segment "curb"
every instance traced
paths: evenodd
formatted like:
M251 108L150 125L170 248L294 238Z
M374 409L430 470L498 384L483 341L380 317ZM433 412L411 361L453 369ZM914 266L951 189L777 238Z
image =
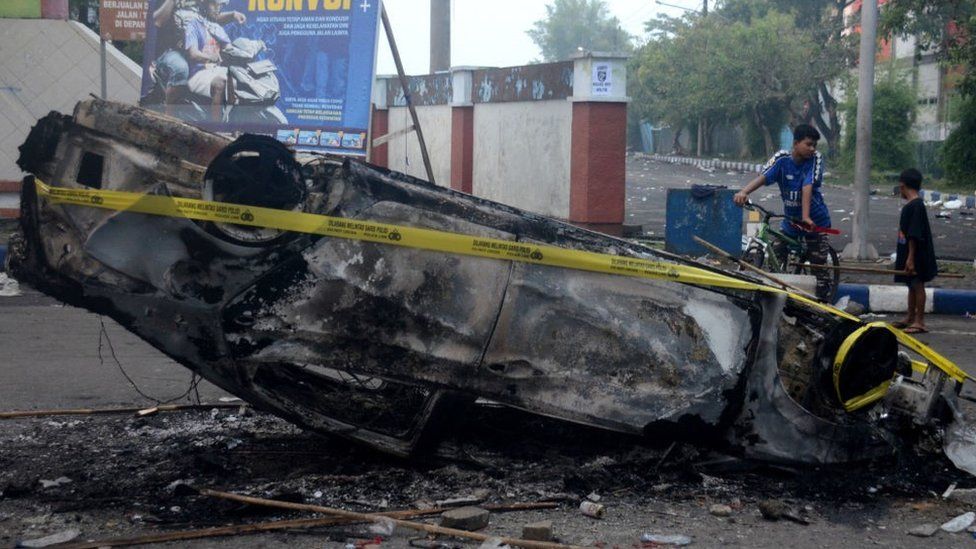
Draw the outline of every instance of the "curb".
M706 159L691 157L650 154L642 153L644 157L663 162L674 164L681 164L697 166L703 168L715 168L729 170L735 170L750 173L761 173L763 165L749 162L723 160L721 159Z
M896 313L907 312L907 286L891 285L839 284L836 300L846 296L852 301L862 304L866 307L866 312L879 313ZM976 290L965 290L934 288L926 288L926 313L950 315L957 315L976 314Z
M944 194L938 191L926 190L923 189L920 194L925 202L935 202L941 200L944 202L959 200L963 202L965 208L976 208L976 196L969 196L953 194Z

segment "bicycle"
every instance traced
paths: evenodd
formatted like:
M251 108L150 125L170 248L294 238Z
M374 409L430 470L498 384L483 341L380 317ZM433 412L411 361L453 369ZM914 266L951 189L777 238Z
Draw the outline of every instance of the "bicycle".
M770 226L770 220L776 218L786 219L799 227L800 224L784 215L775 213L748 201L743 208L761 213L761 219L756 234L750 237L743 254L742 260L768 272L778 273L812 275L816 276L821 269L810 268L809 251L806 239L792 237ZM827 302L832 303L836 295L840 280L840 270L830 269L829 278L824 277L826 284L822 292L819 283L817 297ZM837 252L827 242L826 249L825 266L838 267L840 262ZM774 250L775 241L785 243L787 252L784 258L778 257ZM840 234L839 230L820 227L814 227L814 231L825 234Z

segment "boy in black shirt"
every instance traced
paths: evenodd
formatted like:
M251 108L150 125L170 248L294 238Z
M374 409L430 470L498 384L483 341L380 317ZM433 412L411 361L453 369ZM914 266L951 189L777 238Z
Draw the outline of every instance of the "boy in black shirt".
M907 317L893 326L903 328L906 333L925 333L924 314L926 300L925 283L931 281L937 275L937 267L931 231L924 202L919 195L922 179L921 173L915 169L908 169L901 173L899 177L901 196L908 202L902 208L900 217L895 270L903 270L908 274L895 276L895 281L907 284L909 288Z

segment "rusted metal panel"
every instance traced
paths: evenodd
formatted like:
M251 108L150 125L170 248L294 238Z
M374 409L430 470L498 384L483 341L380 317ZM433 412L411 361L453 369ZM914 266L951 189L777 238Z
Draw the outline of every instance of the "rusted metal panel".
M493 103L527 101L556 100L570 98L573 94L573 77L574 65L572 61L553 63L479 70L474 71L472 93L472 103Z
M450 103L453 91L451 73L440 73L430 75L412 76L408 77L411 97L415 106L425 106L446 105ZM387 99L388 105L396 107L405 107L407 103L402 87L396 78L389 81L387 92Z

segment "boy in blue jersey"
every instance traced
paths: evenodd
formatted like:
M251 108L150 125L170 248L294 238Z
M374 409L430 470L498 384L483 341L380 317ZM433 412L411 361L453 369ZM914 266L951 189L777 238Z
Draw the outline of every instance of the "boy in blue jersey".
M783 201L785 217L781 226L782 233L794 238L803 238L807 241L808 259L812 264L824 264L828 255L828 244L824 235L803 228L823 227L828 229L831 225L829 211L824 201L821 190L824 169L822 156L816 150L820 135L814 127L802 123L794 129L792 151L782 150L775 154L765 165L761 174L745 186L733 199L735 203L741 206L747 202L749 194L763 186L777 184ZM817 297L825 297L829 290L831 274L827 269L817 269ZM777 239L774 244L774 252L781 261L786 257L787 244Z

